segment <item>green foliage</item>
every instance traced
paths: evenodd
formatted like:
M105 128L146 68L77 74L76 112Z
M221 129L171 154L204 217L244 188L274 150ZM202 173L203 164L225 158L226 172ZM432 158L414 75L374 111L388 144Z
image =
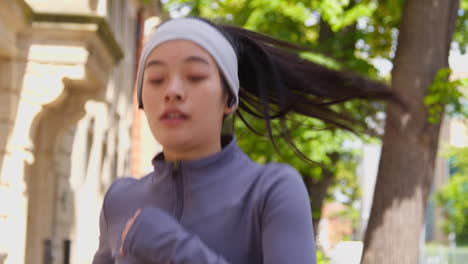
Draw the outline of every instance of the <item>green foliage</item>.
M317 264L328 264L332 263L330 261L320 249L318 249L316 254L317 260Z
M287 123L286 121L286 126L291 129L291 136L300 151L315 162L321 166L313 166L297 158L295 154L284 141L279 139L277 134L277 146L280 152L277 153L267 137L261 137L250 132L241 121L237 119L235 130L238 138L239 146L255 160L259 162L287 162L296 168L303 175L312 177L317 180L320 180L323 174L322 167L329 169L334 168L338 169L338 166L332 158L332 154L340 151L341 161L352 162L351 156L355 153L353 150L345 150L343 146L344 140L355 140L358 138L349 132L338 130L324 130L325 126L321 121L308 118L301 117L297 115L292 115ZM265 133L265 123L261 120L256 120L251 117L247 117L248 121L253 125L255 129ZM280 126L279 121L275 120L272 124L273 128L277 128ZM342 171L350 167L343 166Z
M349 206L349 210L345 214L346 218L352 220L353 224L353 228L357 228L357 222L359 219L359 214L358 210L353 207L355 202L360 199L362 194L360 186L356 174L358 162L357 158L362 154L356 151L345 156L341 155L341 160L336 164L337 170L337 176L335 181L333 185L330 189L330 193L339 193L347 197L347 201L340 201L344 204Z
M339 70L342 68L342 67L339 62L322 54L315 53L309 52L304 52L300 53L300 56L305 59L316 63L327 67L332 69Z
M370 58L380 58L392 60L393 58L396 47L398 27L401 19L404 4L405 0L380 0L372 16L366 17L363 22L360 32L360 37L365 44L359 49L359 53L363 53ZM372 2L372 0L367 0L366 2Z
M376 9L377 5L374 1L363 1L359 3L355 3L354 1L346 0L324 0L316 2L315 9L321 13L322 18L331 25L331 29L335 32L337 32L347 26L349 26L357 22L358 19L364 17L369 17L373 14Z
M468 164L468 147L463 148L451 148L445 155L452 158L454 162L453 165L457 170L451 177L448 183L444 186L436 193L435 197L437 204L443 208L448 220L443 225L444 231L448 233L455 232L457 244L460 245L468 245Z
M241 26L248 29L267 34L276 38L292 42L309 48L318 52L311 55L314 59L327 62L334 68L347 68L365 75L376 76L377 70L366 60L355 56L355 43L361 35L361 31L355 31L355 23L361 18L372 15L378 8L374 1L369 1L339 0L312 0L308 2L301 0L222 0L169 0L166 9L171 10L181 10L185 7L189 9L188 15L205 17L220 22ZM320 29L321 25L330 27L334 32L331 37L323 37L319 42ZM323 25L320 20L324 21Z
M311 27L306 26L304 22L312 15L312 10L304 4L304 1L296 0L291 1L277 0L229 0L219 1L213 0L209 1L205 0L170 0L166 7L172 9L180 9L184 7L189 7L189 11L188 15L200 16L222 22L237 25L252 30L268 34L277 38L294 42L299 44L303 43L310 44L314 42L317 38L316 30L309 30Z
M468 117L468 103L462 91L462 87L468 87L468 79L449 80L449 77L452 71L448 68L444 68L439 70L435 77L433 83L429 86L427 95L425 97L424 102L428 109L428 121L433 124L440 122L442 116L445 111L450 116L461 115L466 118Z
M322 181L325 174L331 174L334 178L329 189L328 199L332 199L332 194L336 193L340 193L348 198L348 204L351 204L360 197L360 191L357 180L356 173L359 152L355 149L345 146L345 143L358 140L358 137L352 133L341 130L325 130L325 125L320 121L295 115L291 115L290 119L285 125L292 130L291 135L297 148L309 158L318 164L312 165L298 158L285 141L278 138L277 143L278 153L273 146L268 138L259 136L252 133L245 127L244 123L237 119L235 123L235 130L240 148L250 156L253 160L261 163L270 162L280 162L287 163L296 168L304 178L312 178L314 182L318 182ZM263 132L265 131L265 125L263 121L247 117L256 130ZM320 208L313 208L313 219L319 219L321 211ZM280 125L278 121L273 121L273 127L277 127ZM312 192L311 199L314 199Z
M462 53L466 53L468 44L468 0L461 0L460 6L459 15L456 25L456 29L454 35L454 41L459 44L457 45L459 46Z

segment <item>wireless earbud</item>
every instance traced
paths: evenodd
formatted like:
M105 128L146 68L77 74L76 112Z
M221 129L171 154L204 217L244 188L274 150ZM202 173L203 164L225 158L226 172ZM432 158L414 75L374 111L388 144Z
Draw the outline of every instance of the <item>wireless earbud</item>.
M233 104L234 106L236 99L235 101L235 97L230 97L228 100L228 106L229 108L233 107Z

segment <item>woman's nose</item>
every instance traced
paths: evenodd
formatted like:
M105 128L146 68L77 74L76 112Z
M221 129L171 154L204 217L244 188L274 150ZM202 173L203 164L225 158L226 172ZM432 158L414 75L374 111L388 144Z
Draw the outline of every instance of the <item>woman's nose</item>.
M185 100L185 92L182 85L181 81L177 79L173 79L169 84L166 90L165 99L166 102L177 102Z

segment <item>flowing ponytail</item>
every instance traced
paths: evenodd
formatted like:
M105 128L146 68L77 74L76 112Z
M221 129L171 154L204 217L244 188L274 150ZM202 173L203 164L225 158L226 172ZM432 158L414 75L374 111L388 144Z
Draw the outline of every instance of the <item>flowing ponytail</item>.
M297 53L310 50L305 48L261 34L234 26L216 24L201 18L197 18L210 24L221 32L232 45L237 56L238 64L238 75L240 87L237 115L251 131L261 134L248 120L246 114L265 121L267 135L278 151L271 120L279 120L280 124L278 133L299 157L310 162L311 160L301 153L294 143L286 123L287 114L296 113L308 117L316 118L331 126L345 129L354 132L353 124L355 120L347 113L340 111L336 111L335 105L354 99L372 99L392 101L405 108L404 104L395 93L382 83L366 79L350 72L333 70L302 58ZM229 89L225 86L225 90L229 93Z

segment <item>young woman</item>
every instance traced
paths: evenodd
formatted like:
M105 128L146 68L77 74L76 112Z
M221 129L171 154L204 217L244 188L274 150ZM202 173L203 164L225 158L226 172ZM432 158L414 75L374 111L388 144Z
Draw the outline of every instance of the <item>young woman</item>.
M239 110L265 120L270 136L272 136L270 119L284 119L290 111L316 118L335 125L344 125L347 118L331 111L330 104L353 98L368 98L391 99L393 95L385 86L350 75L330 70L299 58L292 50L299 51L299 47L236 27L216 25L198 18L181 18L167 21L157 28L144 47L140 61L137 82L139 106L144 109L153 135L164 150L153 159L154 171L142 179L123 178L113 183L106 194L100 218L100 243L93 264L116 263L195 263L266 263L270 264L299 263L316 263L314 236L309 198L300 175L290 166L282 164L255 164L239 149L233 136L221 137L223 119Z

